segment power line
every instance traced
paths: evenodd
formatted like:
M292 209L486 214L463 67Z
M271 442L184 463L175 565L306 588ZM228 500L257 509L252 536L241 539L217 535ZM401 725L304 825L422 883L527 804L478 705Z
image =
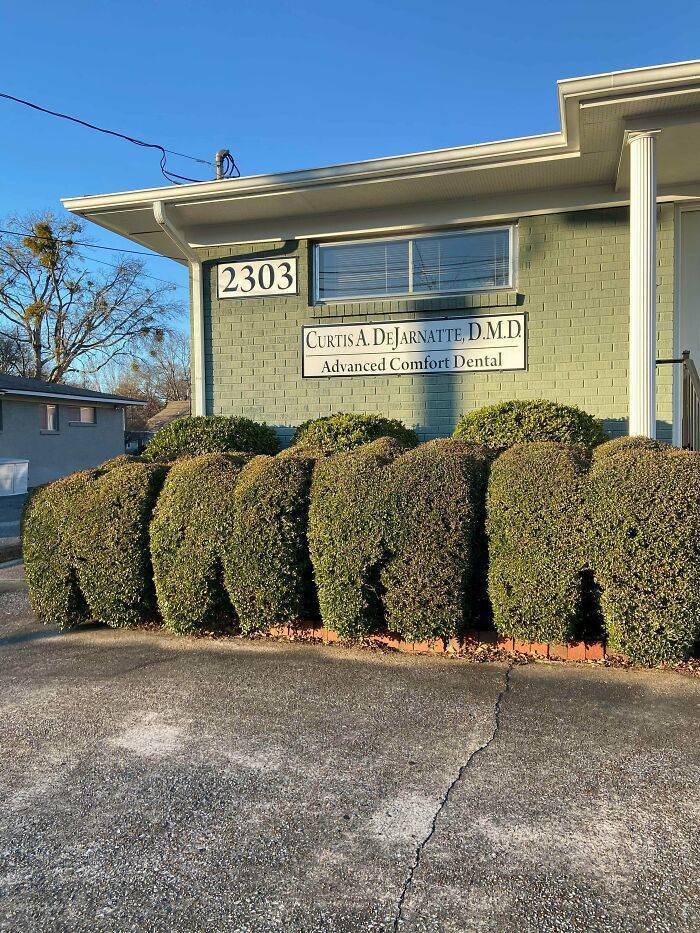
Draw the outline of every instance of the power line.
M177 289L189 289L189 285L185 285L160 278L144 272L139 273L145 277L164 284L169 285ZM90 260L115 269L119 269L119 266L101 259L95 257Z
M0 97L28 107L36 111L72 122L92 130L124 140L138 146L157 150L160 154L160 168L163 175L170 183L178 184L185 182L195 183L201 180L179 175L167 169L167 155L171 154L204 165L213 165L211 161L166 148L159 144L147 142L119 132L105 128L59 111L52 110L30 101L0 91ZM238 173L235 177L241 176L234 160L230 156L230 161L226 163L224 177L234 177L234 173Z
M159 254L142 250L136 250L124 248L111 247L74 240L68 240L56 237L43 237L34 233L13 231L0 228L0 234L10 235L18 237L29 237L35 239L45 239L60 243L67 245L71 245L122 253L126 253L146 256L152 258L157 258ZM162 258L175 259L169 256Z
M145 251L122 249L77 241L61 239L56 237L42 236L33 233L29 233L7 230L0 228L0 234L10 235L18 237L29 237L33 239L52 240L55 242L69 245L82 246L114 252L127 253L146 256L152 258L156 258L158 254L150 253ZM170 285L176 288L189 288L187 286L157 277L145 272L141 272L143 276L165 284ZM116 265L94 257L88 261L98 262L115 269L120 268Z

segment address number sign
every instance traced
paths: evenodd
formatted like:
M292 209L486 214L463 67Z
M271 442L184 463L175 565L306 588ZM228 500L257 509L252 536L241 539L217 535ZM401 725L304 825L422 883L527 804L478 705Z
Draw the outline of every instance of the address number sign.
M297 294L297 258L293 257L288 259L272 258L268 259L220 263L217 268L218 299L254 297L269 295Z

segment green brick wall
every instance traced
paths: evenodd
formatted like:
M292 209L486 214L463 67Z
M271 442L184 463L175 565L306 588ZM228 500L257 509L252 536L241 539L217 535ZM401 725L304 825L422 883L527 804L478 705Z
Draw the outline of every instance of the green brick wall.
M518 224L519 264L516 289L449 299L395 300L312 306L310 290L311 243L304 241L203 249L199 251L205 265L205 340L208 414L242 414L271 423L287 438L293 427L306 419L338 411L377 412L401 419L426 438L450 434L461 412L504 399L541 397L578 405L603 420L610 434L626 434L627 402L629 262L628 210L621 208L521 218ZM305 324L356 322L485 313L515 307L528 313L528 370L515 372L480 372L423 377L415 375L305 379L301 377L301 327ZM298 255L299 296L217 300L215 260L284 255ZM659 212L658 265L658 353L662 358L673 355L673 205L663 205ZM671 440L672 366L659 368L657 402L659 437Z

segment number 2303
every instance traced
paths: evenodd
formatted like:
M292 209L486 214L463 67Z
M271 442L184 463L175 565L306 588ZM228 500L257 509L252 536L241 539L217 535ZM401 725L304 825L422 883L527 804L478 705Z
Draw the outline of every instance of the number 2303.
M245 262L219 266L219 297L225 297L287 293L296 291L296 261L279 260L275 261Z

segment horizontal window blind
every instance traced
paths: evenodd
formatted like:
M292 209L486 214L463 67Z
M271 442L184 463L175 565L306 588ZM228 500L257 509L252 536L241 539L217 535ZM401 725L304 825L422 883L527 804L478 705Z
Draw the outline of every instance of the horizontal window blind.
M454 234L339 244L322 244L317 247L317 299L322 301L417 294L440 294L466 292L491 288L508 287L511 283L511 228L495 228Z

